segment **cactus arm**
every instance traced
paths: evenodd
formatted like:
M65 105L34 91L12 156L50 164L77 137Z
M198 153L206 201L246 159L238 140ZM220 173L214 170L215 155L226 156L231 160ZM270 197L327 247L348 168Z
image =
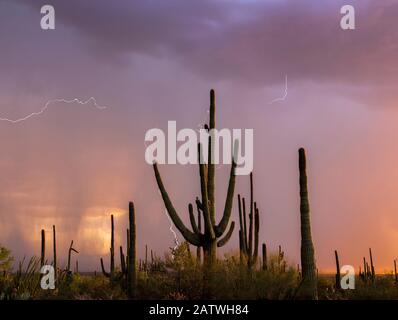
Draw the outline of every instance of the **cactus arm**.
M202 211L204 210L203 207L203 206L201 202L197 196L195 201L198 209Z
M233 161L230 172L230 175L228 188L227 195L224 208L224 212L221 220L216 229L217 230L217 234L216 234L218 237L222 235L225 231L226 229L231 216L233 204L233 200L235 187L235 182L236 178L235 173L236 165L235 161Z
M189 204L188 208L189 210L189 216L191 225L194 233L196 234L200 234L200 231L195 220L194 211L193 213L193 208L192 204Z
M176 227L187 241L196 246L200 246L200 240L199 235L192 232L187 228L185 226L179 217L174 207L164 186L156 163L154 163L153 166L157 183L160 191L168 213Z
M102 272L105 277L110 277L110 273L106 272L105 269L104 265L103 260L104 259L100 258L101 268Z
M121 267L121 271L124 276L126 273L126 264L125 255L124 255L122 246L120 246L120 253Z
M234 230L235 224L235 223L233 220L230 225L230 227L228 231L224 237L217 242L217 247L221 247L225 245L228 242L232 235Z

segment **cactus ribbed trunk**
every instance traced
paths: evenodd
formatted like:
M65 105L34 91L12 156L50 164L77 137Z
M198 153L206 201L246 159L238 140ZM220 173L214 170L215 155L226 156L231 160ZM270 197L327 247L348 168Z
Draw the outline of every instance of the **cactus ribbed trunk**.
M41 261L40 259L41 263L41 268L45 263L45 230L41 230Z
M136 229L135 214L135 210L133 202L129 202L129 233L128 258L128 270L127 274L128 288L128 294L130 298L135 298L136 294L137 271L136 268Z
M301 258L302 280L300 288L300 295L302 298L313 299L318 299L317 288L317 283L315 255L311 232L310 213L307 184L306 163L306 158L305 151L302 147L299 151L299 174L300 196L301 238Z

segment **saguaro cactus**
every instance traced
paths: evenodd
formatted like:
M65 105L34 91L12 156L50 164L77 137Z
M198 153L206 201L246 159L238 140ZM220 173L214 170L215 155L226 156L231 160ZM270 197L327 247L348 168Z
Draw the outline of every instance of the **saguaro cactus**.
M107 277L113 277L115 272L115 264L114 251L115 253L114 244L114 217L115 216L111 215L111 237L110 256L110 271L109 273L105 271L104 263L102 258L100 258L101 267L103 275Z
M67 271L70 272L71 270L71 256L72 252L74 252L78 254L79 253L73 246L74 241L72 239L68 252L68 256L67 267Z
M57 260L56 243L56 232L55 225L53 225L53 265L55 272L56 275L57 273Z
M262 268L263 270L267 270L268 269L267 262L267 250L266 245L264 242L262 245Z
M45 230L42 229L41 232L41 261L40 259L41 263L41 268L45 263Z
M371 279L373 283L375 280L375 270L373 262L373 257L371 248L369 248L369 253L371 266L370 270L371 274Z
M136 232L135 211L133 202L129 202L129 221L128 244L128 255L127 274L128 290L128 294L130 298L134 298L136 291L137 274L136 265Z
M317 291L317 283L315 255L311 232L310 215L310 209L308 197L306 165L306 157L304 148L299 148L299 174L300 196L300 205L301 227L301 257L302 279L300 287L300 296L304 298L316 299L318 298Z
M253 175L254 174L250 173L250 201L249 224L249 231L247 235L246 216L246 208L245 199L238 195L239 222L240 226L239 235L240 252L240 256L246 260L249 269L256 265L258 256L259 234L259 211L256 202L254 202L253 191Z
M341 289L341 280L340 267L339 258L337 250L335 250L335 255L336 267L336 271L335 282L336 289Z
M216 260L216 249L226 244L232 235L234 228L234 222L231 222L228 232L224 235L229 223L232 209L235 183L236 156L232 157L232 164L230 173L228 189L222 218L218 224L216 224L215 182L215 165L213 159L215 139L214 132L216 125L215 114L215 94L213 89L210 94L210 117L208 129L209 130L208 159L207 164L203 163L202 148L201 144L198 145L199 168L201 191L201 201L197 200L197 204L202 212L204 220L204 233L199 231L194 215L192 203L188 207L192 230L188 229L181 220L167 192L163 183L156 163L153 164L154 171L157 183L167 210L169 215L177 229L181 232L186 241L195 246L203 248L204 256L204 264L209 267L204 270L210 269ZM234 141L234 152L237 152L238 144Z

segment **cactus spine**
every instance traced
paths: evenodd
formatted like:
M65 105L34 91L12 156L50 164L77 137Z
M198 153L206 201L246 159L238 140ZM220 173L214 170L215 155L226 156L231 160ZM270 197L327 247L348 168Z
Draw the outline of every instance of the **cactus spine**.
M306 165L306 157L304 148L299 148L299 174L300 196L301 236L301 257L302 279L300 290L300 294L303 298L318 299L317 290L317 283L315 255L311 232L310 215L310 209L308 197Z
M135 211L133 202L129 202L129 229L128 236L129 234L128 241L128 263L127 268L128 266L127 274L128 290L128 294L130 298L134 298L136 293L137 270L136 269L136 232Z
M41 268L45 263L45 230L42 229L41 232L41 261L40 259L41 263Z
M215 183L215 166L213 157L215 140L214 131L216 125L215 112L215 94L213 89L210 93L210 115L209 128L208 159L207 164L203 163L202 145L198 143L199 170L201 190L201 201L197 200L197 204L203 214L204 222L204 233L200 232L194 216L192 203L188 207L192 230L188 229L181 220L172 203L162 181L156 162L153 166L157 183L167 210L169 215L176 227L181 233L187 242L195 246L203 248L204 256L204 265L209 268L205 268L208 272L216 261L216 249L226 244L232 235L234 228L234 222L231 222L229 230L221 239L227 228L231 215L235 183L235 171L236 165L235 161L236 157L233 157L229 180L228 190L222 218L218 225L216 222ZM237 152L237 142L234 142L234 153Z

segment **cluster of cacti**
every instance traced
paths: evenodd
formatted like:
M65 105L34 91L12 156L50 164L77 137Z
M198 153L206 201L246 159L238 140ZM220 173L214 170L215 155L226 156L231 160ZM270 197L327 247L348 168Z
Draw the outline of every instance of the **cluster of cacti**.
M208 158L207 164L203 163L202 148L201 142L198 146L199 169L201 190L201 200L197 200L196 202L204 221L204 232L200 231L193 212L193 207L190 203L188 207L192 230L188 229L181 220L167 192L163 183L156 162L153 165L156 180L168 213L174 224L188 242L194 246L203 248L204 256L204 264L208 267L206 270L211 269L216 260L217 247L220 247L226 244L232 235L234 228L234 222L231 222L229 230L222 239L228 225L231 215L235 183L235 179L236 157L232 157L232 163L227 194L223 215L220 222L216 224L215 176L215 165L213 160L214 146L214 130L216 127L215 108L216 110L214 89L210 91L210 116L209 125L205 126L209 131ZM234 142L234 152L237 152L238 143Z
M243 196L242 200L240 194L238 194L239 223L240 224L239 237L240 256L242 261L246 261L249 269L256 265L258 256L259 234L259 211L257 207L257 203L254 201L253 190L253 174L251 171L250 176L250 200L249 223L249 228L247 228L247 213L245 199Z
M303 298L314 299L318 299L317 288L317 271L315 259L315 253L312 240L310 218L310 208L309 204L307 183L306 164L306 157L304 148L299 148L299 174L300 196L300 210L301 232L301 260L302 278L299 290L299 295Z
M373 257L371 248L369 248L369 250L370 266L367 261L365 257L363 257L363 272L360 268L359 274L360 278L365 282L372 282L372 284L375 280L375 270L373 262Z
M100 257L101 268L103 275L114 280L124 280L126 285L128 294L131 298L135 297L136 283L137 274L136 251L136 236L135 213L134 204L131 202L129 202L129 227L126 232L127 236L127 256L124 255L123 248L122 246L119 247L120 257L120 271L117 275L115 265L115 251L114 224L114 217L115 216L111 215L111 233L110 256L110 272L106 272L103 261Z
M41 248L40 265L41 267L45 265L47 261L45 257L46 247L46 242L45 231L43 228L41 231ZM58 274L57 263L57 259L56 238L56 230L54 224L52 228L53 234L53 260L52 264L54 268L55 274L56 279ZM67 265L64 271L67 273L71 273L71 258L72 252L79 253L73 246L73 240L72 240L68 250L68 256ZM77 269L76 266L75 269Z
M145 249L145 258L144 260L140 259L138 265L139 271L146 272L158 272L163 271L163 264L162 260L158 257L156 255L153 251L154 250L150 250L150 261L148 258L148 247L146 244Z

